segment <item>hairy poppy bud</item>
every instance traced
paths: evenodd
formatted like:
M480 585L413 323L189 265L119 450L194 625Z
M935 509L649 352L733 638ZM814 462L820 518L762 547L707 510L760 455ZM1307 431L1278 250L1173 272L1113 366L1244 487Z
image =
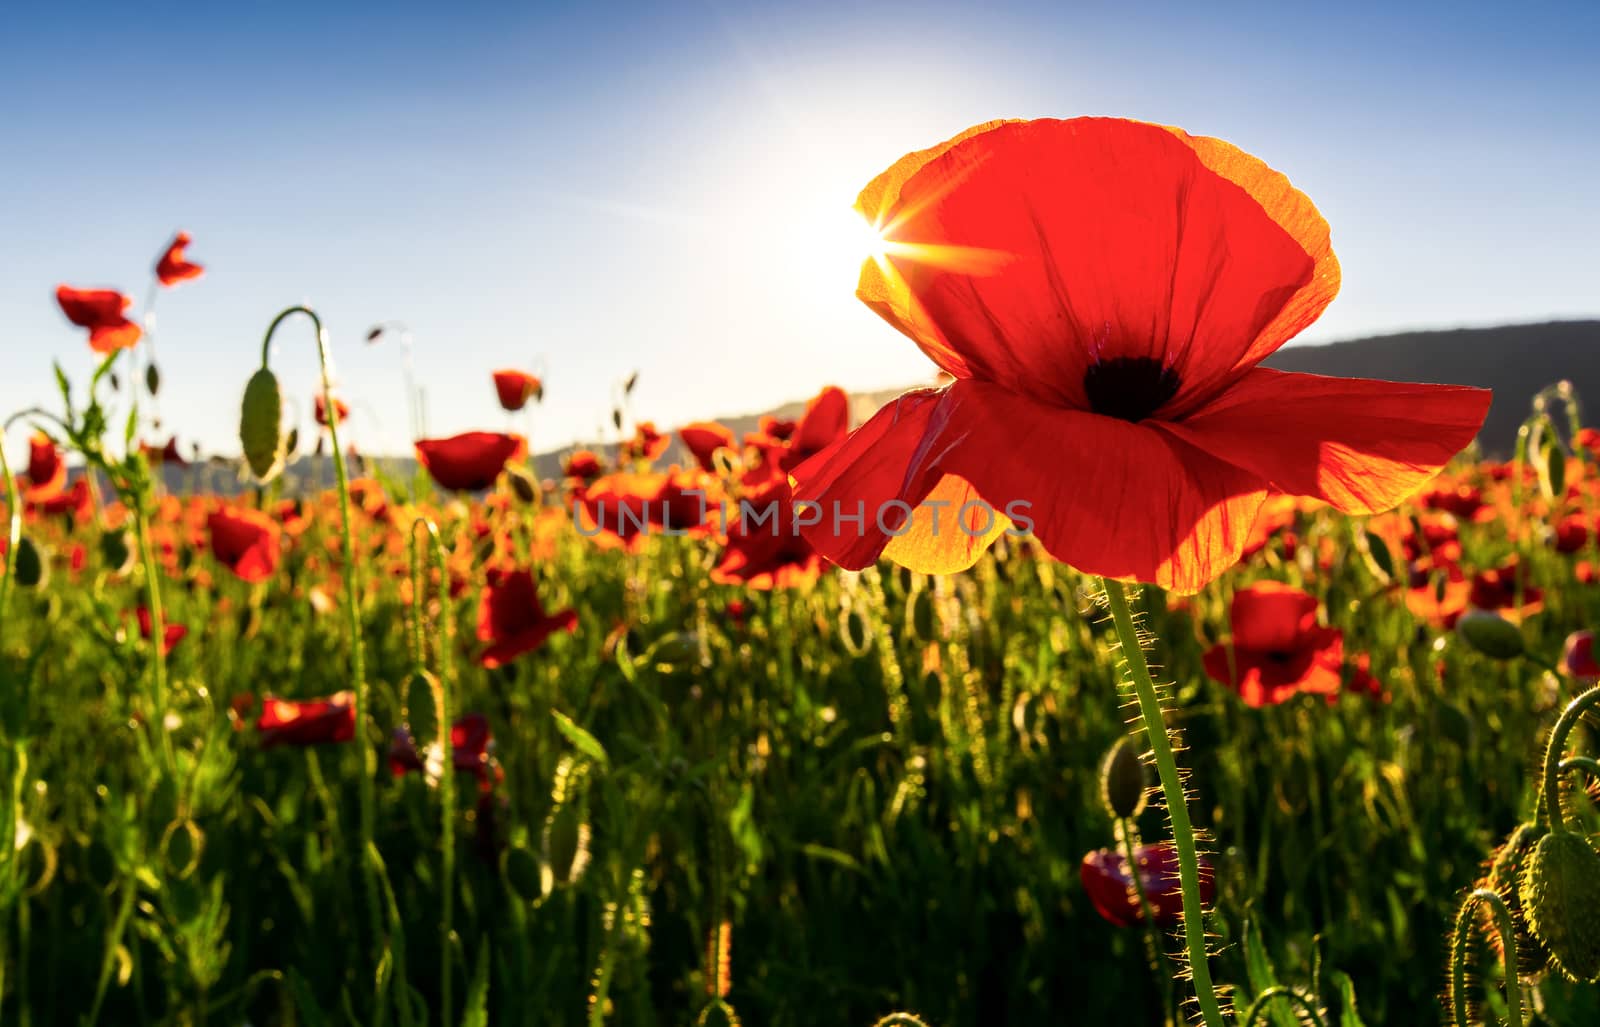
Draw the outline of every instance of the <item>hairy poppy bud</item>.
M276 476L282 468L284 452L281 430L282 412L282 396L278 380L268 368L263 367L252 376L247 385L242 406L240 437L244 456L252 473L260 483L266 483Z
M1457 633L1472 648L1485 655L1498 660L1511 660L1525 653L1525 644L1520 628L1495 612L1473 610L1462 616L1457 624Z
M1102 800L1113 818L1120 820L1136 817L1145 809L1148 786L1146 769L1131 738L1123 736L1108 751L1101 767L1101 788Z
M1593 983L1600 980L1600 856L1584 837L1563 830L1541 838L1522 872L1518 896L1530 930L1548 949L1554 967L1574 981Z
M48 563L42 550L28 536L22 536L17 547L14 566L16 584L26 588L41 588L48 581Z
M1538 842L1549 833L1547 827L1527 822L1517 827L1493 855L1485 885L1502 896L1511 914L1516 936L1519 972L1531 976L1541 973L1549 966L1550 956L1544 946L1529 930L1520 895L1519 882L1525 865ZM1497 931L1494 936L1495 949L1503 955L1503 945Z

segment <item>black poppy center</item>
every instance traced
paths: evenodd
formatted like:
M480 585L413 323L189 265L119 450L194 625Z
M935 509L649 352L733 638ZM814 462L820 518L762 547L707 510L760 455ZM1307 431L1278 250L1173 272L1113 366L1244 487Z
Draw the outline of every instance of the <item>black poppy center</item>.
M1139 422L1149 417L1178 392L1180 381L1177 372L1154 357L1116 357L1091 364L1085 375L1084 386L1091 408L1095 413L1132 422Z

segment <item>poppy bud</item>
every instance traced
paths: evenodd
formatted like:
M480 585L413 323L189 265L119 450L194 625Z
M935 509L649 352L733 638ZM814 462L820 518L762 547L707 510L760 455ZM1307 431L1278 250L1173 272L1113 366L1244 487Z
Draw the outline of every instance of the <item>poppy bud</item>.
M22 536L17 547L14 566L16 583L23 588L42 588L48 579L48 564L42 551L28 536Z
M935 614L932 594L925 589L914 594L911 604L911 618L913 631L917 637L926 640L933 640L937 638L935 626Z
M425 669L411 675L405 686L404 693L405 708L404 715L414 738L419 744L428 745L438 736L438 726L441 721L439 710L439 700L442 695L440 683L437 678Z
M1525 653L1525 644L1520 628L1495 612L1473 610L1462 616L1457 624L1457 633L1470 647L1495 660L1511 660Z
M158 368L156 364L152 363L147 366L145 376L147 390L152 397L158 395L161 382L161 376Z
M536 503L540 498L540 492L538 482L526 468L516 464L508 464L505 469L508 483L517 499L525 504L531 505Z
M589 861L590 828L582 813L581 804L574 802L562 806L553 811L545 827L543 839L545 860L555 884L572 885L580 879Z
M691 633L671 632L654 642L645 658L663 672L670 672L675 669L698 661L700 654L699 640Z
M1493 855L1485 885L1499 894L1506 903L1514 924L1520 972L1530 976L1540 974L1549 965L1549 951L1530 933L1520 896L1519 883L1524 867L1537 844L1548 832L1548 828L1530 822L1517 827ZM1497 950L1503 955L1501 939L1496 931L1493 939Z
M1388 545L1382 538L1368 531L1365 535L1366 550L1374 567L1386 581L1392 581L1395 576L1395 566L1392 553Z
M845 612L841 623L843 642L847 651L856 656L865 655L869 643L868 620L860 610L850 609Z
M521 845L515 845L508 848L501 856L501 870L507 884L512 892L527 902L535 902L550 891L553 885L550 868L529 850Z
M282 396L278 380L268 368L263 367L252 376L247 385L242 406L240 437L244 456L252 474L264 485L281 471L284 454L284 441L281 434Z
M114 371L108 374L109 383L113 392L120 391L120 376Z
M1566 452L1558 443L1552 442L1545 450L1541 468L1540 483L1547 496L1552 498L1562 496L1566 493L1565 470Z
M1146 770L1131 738L1124 736L1111 747L1101 766L1101 793L1104 804L1114 819L1124 820L1136 817L1145 809L1148 786Z
M126 532L109 531L102 534L98 544L101 561L111 574L120 575L126 572L131 565L133 556L131 540Z
M1541 838L1523 870L1518 895L1531 933L1547 947L1554 967L1573 981L1593 983L1600 980L1600 856L1584 837L1563 830Z
M375 342L384 334L384 328L381 326L376 326L368 330L366 337L366 342L370 344Z

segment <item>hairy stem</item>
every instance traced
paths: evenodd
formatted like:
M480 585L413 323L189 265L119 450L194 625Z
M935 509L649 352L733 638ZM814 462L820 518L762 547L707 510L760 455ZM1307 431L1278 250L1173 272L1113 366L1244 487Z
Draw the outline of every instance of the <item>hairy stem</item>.
M1468 1027L1466 968L1468 945L1470 941L1476 907L1481 904L1490 907L1503 951L1504 982L1509 1018L1508 1027L1523 1027L1520 983L1517 971L1518 960L1516 936L1510 912L1503 898L1492 889L1478 888L1466 897L1457 914L1453 935L1451 958L1451 1000L1453 1023L1458 1027Z
M1223 1027L1225 1022L1212 984L1208 964L1196 842L1187 810L1183 785L1165 727L1160 702L1136 632L1127 596L1120 581L1104 579L1108 603L1155 760L1171 824L1179 864L1185 940L1194 987L1205 1027Z
M449 610L449 582L446 553L437 527L429 518L420 517L413 521L411 560L416 669L421 672L425 658L426 590L427 582L422 559L415 544L419 528L425 531L440 582L439 636L434 641L439 689L439 735L442 748L441 808L441 840L442 884L440 938L440 970L441 1022L449 1027L453 1016L453 976L452 971L456 793L453 748L453 719L454 715L452 654L454 619Z
M1569 703L1552 729L1546 747L1542 782L1543 794L1542 814L1553 833L1566 829L1560 801L1560 779L1562 759L1568 737L1575 726L1589 710L1600 703L1600 685L1585 692Z

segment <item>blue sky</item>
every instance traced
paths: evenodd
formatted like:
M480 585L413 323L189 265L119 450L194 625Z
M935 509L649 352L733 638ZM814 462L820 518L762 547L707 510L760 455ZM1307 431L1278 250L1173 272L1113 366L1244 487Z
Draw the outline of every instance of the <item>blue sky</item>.
M1597 4L1224 5L1091 3L961 6L924 3L408 4L55 5L17 0L0 9L0 413L51 398L51 358L83 379L91 356L51 299L57 282L121 288L143 302L153 260L175 228L188 228L209 276L162 295L158 309L165 429L214 451L236 452L237 402L272 314L302 300L324 313L358 442L375 451L403 450L409 440L398 349L362 341L370 323L399 318L411 326L433 434L506 426L487 377L494 366L543 366L549 390L532 428L539 449L602 429L616 382L638 369L634 411L663 425L763 409L833 383L859 389L919 383L931 370L916 349L854 301L848 206L858 188L895 158L991 117L1108 114L1153 120L1232 140L1287 173L1327 215L1345 271L1343 295L1303 340L1324 341L1396 329L1600 314L1600 208L1591 191L1600 162ZM275 364L308 417L314 352L303 325L284 338Z

